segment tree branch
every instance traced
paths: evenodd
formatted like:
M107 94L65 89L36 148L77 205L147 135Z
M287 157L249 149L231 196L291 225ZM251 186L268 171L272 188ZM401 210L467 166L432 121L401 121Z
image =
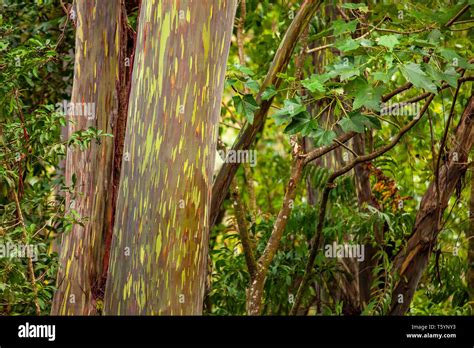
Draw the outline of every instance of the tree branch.
M255 115L253 124L246 124L237 137L232 148L234 150L247 150L254 143L258 133L263 129L267 114L274 98L262 102L261 95L268 86L273 85L278 88L281 82L278 74L285 71L300 36L309 23L319 7L322 1L309 0L305 0L296 16L290 25L275 55L274 59L258 94L256 99L260 106ZM213 226L217 218L221 206L228 192L232 180L238 168L239 163L224 163L214 182L212 196L212 200L210 218L210 225Z
M255 275L257 267L256 261L254 256L252 243L250 239L246 222L245 214L245 210L241 199L238 192L238 187L236 181L234 177L231 188L234 209L239 233L249 273L252 280Z
M350 163L335 172L329 177L322 196L316 233L313 238L311 250L306 266L304 275L297 292L293 306L291 310L290 314L295 315L299 307L304 291L313 269L315 259L323 241L322 231L323 229L327 203L330 191L335 187L334 181L340 176L346 173L356 166L357 164L369 161L385 153L394 147L405 134L416 125L428 108L435 95L432 93L420 112L420 114L402 128L398 134L394 137L390 143L377 149L377 150L369 154L360 156L356 158Z

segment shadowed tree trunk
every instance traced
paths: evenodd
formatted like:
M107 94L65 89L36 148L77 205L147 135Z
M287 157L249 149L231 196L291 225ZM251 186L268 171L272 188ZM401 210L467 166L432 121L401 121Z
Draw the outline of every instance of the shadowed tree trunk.
M217 138L217 128L236 3L232 0L143 1L140 16L129 109L129 119L125 136L124 153L110 263L105 296L105 314L167 314L172 315L201 314L206 280L211 189Z
M438 204L436 185L435 180L431 183L421 202L419 210L417 214L413 232L406 245L397 255L394 261L394 272L400 276L393 291L390 315L402 315L407 311L412 300L420 279L427 265L432 249L436 243L439 230L439 221L459 180L464 176L467 169L468 155L474 143L474 97L471 96L464 111L454 136L455 141L445 163L440 167L439 176L440 195Z
M474 171L471 174L471 181L470 204L469 212L470 224L469 229L467 234L468 242L468 258L467 287L469 291L469 296L471 303L471 314L474 315Z
M83 220L83 226L76 224L62 238L60 254L60 268L58 276L58 289L55 294L51 314L70 315L87 315L96 313L96 300L102 297L104 254L107 231L111 231L113 219L111 219L114 191L113 187L114 177L114 140L108 137L92 143L85 151L68 148L65 173L67 185L71 185L75 179L74 192L66 196L66 210L76 210ZM71 102L75 107L75 113L68 112L68 134L92 127L120 138L117 132L118 125L126 120L123 114L123 100L119 92L124 83L122 64L124 25L124 15L121 1L78 0L70 14L77 22L74 78ZM82 104L82 114L76 114Z
M361 310L365 308L370 299L371 292L371 288L373 281L373 276L372 272L378 261L374 258L378 248L367 242L365 245L366 254L364 260L359 266L359 272L358 276L359 280L359 293ZM370 180L370 170L365 162L354 167L356 189L359 207L363 209L365 203L377 209L381 209L373 195ZM359 155L366 155L365 147L365 134L357 134L353 139L353 151ZM380 245L383 241L382 230L382 225L374 224L373 230L375 239ZM372 239L367 236L364 240L369 241Z

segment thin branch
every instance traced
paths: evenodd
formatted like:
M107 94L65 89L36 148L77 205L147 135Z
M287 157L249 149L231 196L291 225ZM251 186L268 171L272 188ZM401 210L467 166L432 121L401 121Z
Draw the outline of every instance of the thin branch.
M358 133L355 132L349 132L342 134L336 138L335 139L332 144L324 146L314 149L311 151L303 155L304 159L304 163L305 165L310 162L318 158L335 149L340 146L340 143L344 143L351 139L352 138Z
M245 209L239 194L238 187L237 183L234 177L231 188L231 192L237 225L242 245L247 266L251 279L253 279L257 270L257 266L253 250L253 245L250 238L248 231L245 215Z
M454 115L454 112L456 103L460 88L462 84L458 82L458 83L453 99L450 111L447 122L441 142L437 159L435 170L436 185L438 194L437 200L438 212L441 210L441 198L439 192L439 174L441 158L443 154L446 143L447 137L452 119ZM438 228L441 217L442 216L438 216L437 224Z
M271 84L278 88L282 80L278 77L279 73L285 71L287 67L298 40L318 9L322 1L309 0L305 0L297 14L286 32L274 57L273 61L259 92L256 99L259 104L259 108L255 115L253 124L247 123L239 133L232 147L233 150L242 150L249 149L255 141L257 136L263 128L268 112L273 101L273 98L263 101L260 99L262 94ZM223 202L228 193L229 187L238 168L239 163L224 163L214 182L212 197L210 222L212 227L216 220Z
M448 27L449 27L460 17L470 8L470 5L465 5L456 15L447 22L445 26Z
M293 140L293 160L291 170L290 180L287 184L282 206L278 214L271 234L264 251L258 261L257 267L257 271L248 290L247 311L248 315L260 315L262 308L263 290L268 269L279 247L280 242L292 210L293 208L297 187L301 179L304 165L302 154L302 146Z
M393 148L406 133L416 125L428 108L435 95L432 93L420 112L420 114L402 128L398 134L386 145L379 148L375 151L367 155L360 156L356 158L350 163L335 172L328 178L327 183L322 196L319 215L317 228L315 236L313 237L311 251L306 266L304 275L297 292L293 306L291 310L290 314L295 315L298 309L308 281L312 273L314 262L323 239L322 233L326 211L326 208L330 191L335 187L335 180L340 176L346 173L355 167L357 164L373 160Z

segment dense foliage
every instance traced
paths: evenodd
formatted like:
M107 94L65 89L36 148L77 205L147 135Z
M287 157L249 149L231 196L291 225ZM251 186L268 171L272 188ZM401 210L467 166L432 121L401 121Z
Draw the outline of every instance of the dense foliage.
M229 60L219 130L220 146L229 149L244 123L252 123L261 101L274 98L265 127L255 146L257 161L255 167L244 163L236 174L235 188L244 208L244 216L257 258L263 254L284 199L292 167L291 138L303 139L308 149L330 145L340 134L352 131L363 135L368 153L389 143L406 123L414 119L427 99L411 104L407 114L386 112L386 108L428 92L436 94L426 114L391 150L370 161L370 185L376 204L359 204L356 175L352 170L337 179L335 188L330 191L323 231L325 244L352 242L377 247L371 298L360 313L364 315L388 315L395 278L391 276L394 256L401 250L412 233L420 202L435 174L437 156L452 108L454 116L445 145L448 150L454 144L453 131L472 93L472 82L463 82L456 94L459 78L472 75L474 2L470 1L370 1L358 4L341 1L324 1L300 39L286 71L280 74L281 86L267 86L259 93L278 47L301 5L297 0L247 0L245 10L239 5ZM66 4L56 0L0 0L0 244L19 243L37 245L38 259L33 260L35 284L30 280L28 258L0 258L0 314L35 314L35 297L42 313L49 313L56 282L58 238L72 226L88 219L65 211L63 166L67 145L83 149L92 141L100 142L103 132L92 128L64 137L65 118L56 105L70 98L73 71L74 23L65 13ZM305 167L280 245L269 268L265 284L263 314L289 314L306 267L311 241L317 228L321 198L330 174L354 158L351 146L344 146ZM441 231L410 307L410 314L469 315L473 307L466 275L470 266L468 259L469 206L472 171L471 165L444 212ZM241 241L234 200L228 196L217 223L211 230L208 285L205 301L205 315L245 315L250 277ZM339 288L341 275L350 277L337 258L328 258L319 252L302 303L306 314L349 315ZM394 96L386 106L381 103L383 96L410 82L413 86ZM467 5L472 5L453 24L448 22ZM383 241L376 241L375 229L383 229ZM217 157L216 174L223 163ZM128 20L135 26L136 12Z

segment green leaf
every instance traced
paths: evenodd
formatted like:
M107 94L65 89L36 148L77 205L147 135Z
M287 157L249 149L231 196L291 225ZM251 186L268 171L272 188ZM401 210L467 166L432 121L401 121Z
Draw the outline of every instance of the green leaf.
M311 118L308 112L305 111L299 114L292 118L290 124L285 128L284 133L291 135L298 133L301 133L302 136L308 136L313 129L313 128L317 127L317 122Z
M271 85L265 89L261 95L261 99L264 100L268 100L275 96L277 93L277 91L273 85Z
M428 42L433 43L439 43L441 36L441 32L437 29L435 29L431 31L428 36Z
M336 133L332 130L328 130L321 128L317 128L315 131L311 132L311 136L315 139L315 145L319 147L320 146L330 145L336 137Z
M225 81L225 87L227 88L232 86L236 86L235 85L238 81L237 79L227 78Z
M363 133L365 130L365 125L369 128L373 127L372 126L372 122L367 117L363 115L358 112L353 112L349 114L349 117L345 117L340 120L339 123L344 132L348 132L353 131L359 133Z
M411 63L399 65L400 70L406 79L413 84L416 88L423 88L430 92L435 93L437 92L436 86L433 82L428 76L421 68L419 64Z
M333 34L337 36L344 33L349 32L353 33L356 30L358 21L354 20L349 22L347 22L343 20L334 20L331 29L333 29Z
M338 40L335 44L335 47L341 51L346 52L354 50L360 47L360 42L351 38L347 38L347 39Z
M390 75L389 77L387 73L377 71L377 72L372 73L373 78L377 81L381 81L385 83L388 83L390 79Z
M454 51L450 49L444 48L440 48L439 52L443 58L445 58L449 65L456 68L458 67L466 69L474 69L474 64L470 64L466 59L460 56Z
M373 128L378 129L378 130L382 128L382 125L380 121L377 117L373 116L371 116L365 115L366 119L367 118L371 125L367 127L369 128Z
M353 110L359 109L360 107L364 106L368 109L374 110L376 111L380 111L380 105L381 97L383 93L383 88L379 87L374 87L367 83L361 88L356 91L355 98L353 104Z
M349 63L342 63L340 64L334 65L334 69L331 73L331 77L339 76L342 81L350 78L354 76L359 76L360 72L358 68L354 67L355 66Z
M249 68L240 64L234 64L234 68L238 71L246 75L253 76L254 74L254 72Z
M279 73L278 72L277 77L282 79L283 80L287 82L292 82L296 81L296 78L293 76L289 76L288 74L284 73Z
M361 39L360 42L361 46L364 47L372 47L373 45L373 41L369 39Z
M305 106L301 104L301 100L298 98L292 98L294 99L285 100L285 103L284 101L285 108L289 113L292 116L296 115L307 110Z
M284 123L289 121L292 117L301 113L306 112L306 107L301 104L301 100L297 97L292 99L286 100L284 102L284 107L271 116L274 118L276 125L280 125Z
M254 98L251 94L247 94L242 98L239 96L235 96L232 98L237 112L242 115L247 119L250 124L253 124L254 116L255 111L258 109L258 105Z
M457 81L459 77L459 75L452 66L447 68L444 72L441 71L436 67L431 64L424 64L424 67L428 75L433 79L436 84L436 85L441 86L443 81L447 82L450 86L455 87L457 86Z
M249 78L245 83L245 86L252 91L256 93L259 91L260 87L257 81L254 80Z
M390 51L392 51L394 47L400 43L398 39L398 35L385 35L376 39L376 40L379 45L387 47Z
M326 91L325 90L323 79L320 75L313 74L311 77L306 79L302 81L301 82L303 86L313 93L317 91L322 92Z
M362 12L366 12L368 11L368 7L366 4L362 3L345 3L340 6L343 8L355 10L354 9L360 10Z

